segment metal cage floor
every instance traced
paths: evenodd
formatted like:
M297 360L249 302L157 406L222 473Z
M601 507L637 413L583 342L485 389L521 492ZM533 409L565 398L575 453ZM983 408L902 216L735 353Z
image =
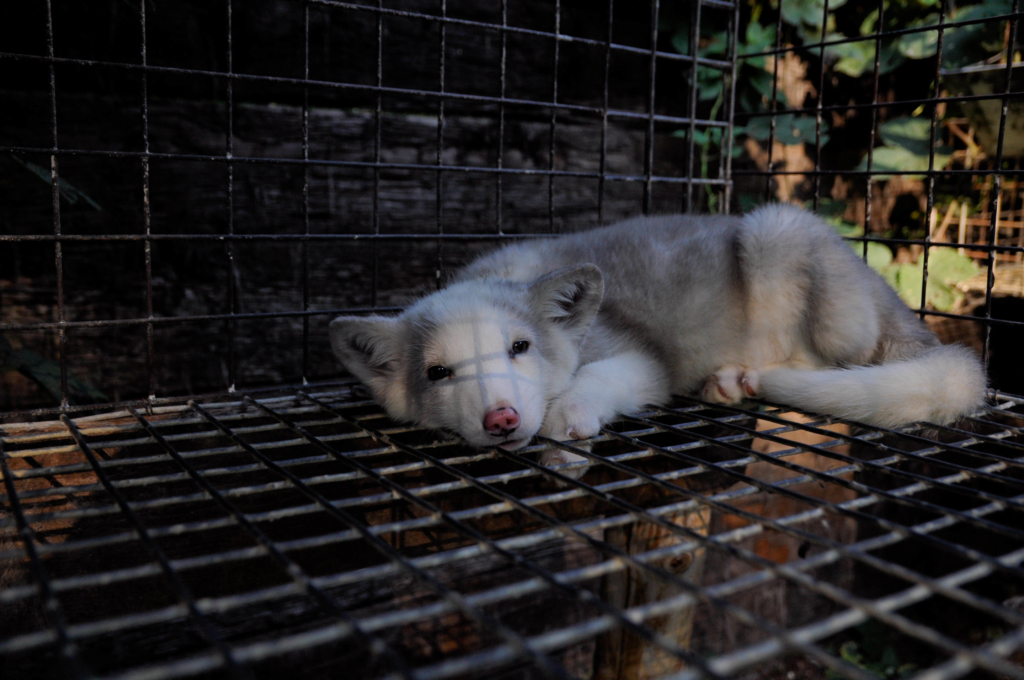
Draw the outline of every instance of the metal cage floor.
M1020 0L971 19L949 2L909 26L886 25L886 0L853 39L826 32L842 2L820 2L820 34L791 43L781 4L701 0L687 3L440 3L272 2L15 3L1 25L0 152L11 166L4 217L0 354L22 349L46 368L0 418L0 678L416 678L637 680L727 677L754 679L1024 677L1024 398L994 391L989 410L949 428L926 423L891 432L792 412L772 404L729 409L691 400L619 419L586 445L539 441L519 453L469 449L446 435L393 423L352 384L321 382L338 378L325 326L337 314L396 311L410 291L440 286L443 273L491 243L550 236L644 212L738 211L741 199L780 198L780 183L805 178L801 197L817 210L831 199L865 205L848 237L867 260L869 246L920 251L918 313L976 328L977 351L991 360L994 333L1024 326L993 305L996 261L1022 255L1024 245L1000 242L1000 212L1024 211L999 197L1024 171L1003 147L1022 89L1014 83ZM923 224L974 176L990 178L983 239L973 245L986 285L974 310L931 308L928 288L946 285L933 257L966 245ZM946 105L1001 103L988 165L943 165ZM997 26L1005 64L989 60L991 93L951 91L943 57L965 45L954 37ZM921 235L873 229L872 206L886 181L920 179ZM935 43L928 85L893 95L883 47L914 37ZM891 168L875 156L888 122L912 115L929 126L924 166ZM834 50L874 46L859 79L836 84ZM789 101L786 60L805 63L808 92ZM584 457L584 461L546 467L540 454L553 446ZM111 386L82 400L84 371L100 370ZM807 149L805 165L782 163L783 143ZM810 124L796 144L783 133L797 117ZM864 158L832 158L843 144L864 147ZM752 72L761 78L755 103L741 92ZM766 37L756 50L744 39L753 24ZM306 387L252 391L291 380ZM840 178L855 194L833 194Z
M283 671L309 677L614 677L609 670L637 662L645 677L879 677L959 677L972 674L1024 677L1013 655L1024 642L1024 527L1024 398L996 393L990 411L951 427L921 425L889 432L794 415L779 407L725 408L690 400L621 419L592 441L593 451L544 440L519 453L468 449L442 434L394 424L350 386L295 390L257 399L236 394L142 411L133 408L47 422L2 426L3 512L0 519L0 668L6 677L276 677ZM551 445L573 451L589 460L547 468L536 453Z

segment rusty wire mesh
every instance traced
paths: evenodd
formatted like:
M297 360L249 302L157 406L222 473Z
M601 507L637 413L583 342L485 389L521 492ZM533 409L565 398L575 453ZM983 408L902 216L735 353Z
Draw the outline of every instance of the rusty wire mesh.
M544 677L649 678L716 677L1024 677L1015 652L1024 640L1021 452L1024 448L1024 399L993 390L992 408L949 428L926 423L891 432L794 413L774 404L735 410L688 400L624 418L601 432L592 452L547 440L516 453L470 450L444 435L394 423L318 359L323 323L338 313L396 310L383 296L380 270L398 243L422 243L437 283L468 243L551 236L560 217L559 181L596 183L596 221L617 216L607 203L618 185L636 187L633 210L707 208L734 209L740 182L762 181L765 197L789 171L772 162L777 118L801 113L815 116L814 168L798 170L812 183L814 208L833 175L863 180L869 222L872 187L901 172L871 166L880 111L956 101L1012 101L1014 60L1004 59L1005 87L990 95L945 96L938 60L932 97L894 102L879 99L879 57L874 58L874 99L783 108L775 85L767 111L739 113L733 97L737 69L744 61L776 57L798 50L781 40L768 52L738 53L742 3L706 0L681 5L692 21L689 55L659 43L659 19L673 3L643 5L645 43L617 41L616 4L586 9L607 19L603 38L563 32L563 3L556 0L544 27L516 25L504 0L485 17L460 14L444 0L429 9L320 0L296 3L301 75L238 72L232 65L237 18L255 9L224 1L221 68L194 68L150 62L146 46L155 6L142 0L137 7L137 56L97 59L61 54L52 16L67 8L47 0L38 14L41 50L0 51L0 63L42 69L48 103L46 142L6 137L1 152L36 161L50 187L46 232L12 229L0 236L5 248L52 247L56 317L47 320L1 319L5 338L53 333L58 405L6 413L0 436L0 671L12 677L279 677ZM222 309L166 315L155 310L154 246L204 242L218 245L225 272L234 272L242 245L297 247L296 308L271 310L239 304L247 289L227 274ZM119 149L66 145L58 112L62 68L131 75L139 89L138 139ZM111 242L137 244L144 303L141 314L82 319L65 307L65 248ZM65 231L62 219L61 163L113 160L136 163L141 198L138 223L128 231ZM219 152L184 152L150 147L150 92L168 77L222 82L224 129ZM222 230L152 228L151 166L172 160L224 167ZM75 365L68 338L89 331L108 336L143 330L141 383L105 403L73 403ZM300 94L299 154L291 157L236 153L236 88L291 87ZM160 329L212 327L224 336L222 389L188 400L161 379ZM369 18L372 70L364 79L322 78L310 72L311 17L326 11ZM294 224L275 232L235 228L235 172L258 166L299 168ZM282 319L296 322L296 386L245 384L241 329ZM319 157L311 152L311 116L337 92L363 96L371 142L364 157ZM366 172L372 189L366 223L350 231L319 230L312 189L324 167ZM366 304L318 305L310 268L325 257L319 245L370 243ZM980 253L1017 255L1022 247L998 242L999 183L1021 173L1002 162L1008 106L1002 106L994 164L984 169L935 167L937 113L932 113L928 169L903 172L924 177L929 212L936 202L936 181L958 175L993 177L987 241L971 245ZM390 86L385 75L387 21L399 19L436 28L435 81ZM921 315L969 321L982 329L979 350L989 356L991 328L1021 325L993 314L996 257L985 259L984 302L974 314L941 312L927 306L930 232L920 239L855 236L856 241L923 247ZM383 129L397 97L431 111L437 135L432 159L394 160ZM833 168L823 147L822 117L852 110L872 116L867 169ZM383 228L388 176L433 177L433 220L421 229ZM446 87L446 62L474 35L487 35L498 59L493 93L468 93ZM551 49L550 97L509 95L511 39L538 39ZM449 160L446 135L469 110L495 128L493 157L484 163ZM457 217L444 197L464 175L494 195L493 211L473 228L451 228ZM565 102L564 50L582 45L595 51L599 85L587 101ZM732 167L733 126L770 116L767 167ZM509 183L520 176L546 181L546 229L519 230ZM531 166L506 155L507 131L517 117L546 126L545 161ZM590 166L559 166L560 142L581 118L597 126L599 147ZM613 62L618 54L638 60L643 109L615 105ZM610 167L608 141L618 127L635 129L642 147L632 170ZM940 23L857 37L877 45L903 34L934 33L941 58L944 31L971 24L950 19L942 4ZM721 73L724 106L711 116L698 99L698 66ZM681 67L686 91L667 111L658 72ZM698 139L716 129L722 137L716 168L701 168ZM547 446L572 450L587 461L548 468L535 461ZM701 57L697 47L711 29L725 38L727 58ZM1005 24L1009 46L1017 44L1017 0L1010 12L972 21ZM798 49L825 62L826 44L810 42ZM684 132L672 153L664 131Z

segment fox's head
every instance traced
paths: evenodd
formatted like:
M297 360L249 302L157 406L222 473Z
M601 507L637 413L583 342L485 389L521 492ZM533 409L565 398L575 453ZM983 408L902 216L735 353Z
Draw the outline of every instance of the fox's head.
M498 446L511 451L524 446L541 428L549 402L566 388L579 363L580 346L598 311L603 293L602 274L596 265L589 264L555 272L528 283L492 279L460 282L420 300L396 317L338 317L329 326L332 348L344 367L364 383L392 418L453 431L474 446Z

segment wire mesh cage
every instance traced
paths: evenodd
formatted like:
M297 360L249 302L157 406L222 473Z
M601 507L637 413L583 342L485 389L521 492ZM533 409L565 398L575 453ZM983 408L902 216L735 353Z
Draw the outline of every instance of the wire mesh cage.
M1023 226L1018 119L1018 2L845 1L588 3L567 0L309 1L80 3L48 0L11 8L0 29L2 206L0 450L0 669L5 677L194 677L613 678L1024 677L1024 560L1021 362ZM448 271L502 241L549 237L642 212L736 212L768 200L804 202L829 219L941 337L974 346L989 366L991 408L948 427L926 422L892 431L793 411L775 403L730 408L689 398L621 418L584 447L542 438L519 452L470 449L449 435L392 422L331 358L325 325L337 314L397 311L414 296L441 286ZM552 446L577 454L583 461L545 466L535 454Z

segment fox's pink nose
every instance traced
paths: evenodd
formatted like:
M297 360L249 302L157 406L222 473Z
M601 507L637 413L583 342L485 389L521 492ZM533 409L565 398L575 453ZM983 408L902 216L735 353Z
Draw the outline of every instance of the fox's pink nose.
M512 406L503 406L494 409L485 414L483 421L484 429L493 436L504 436L509 434L515 430L520 424L520 418L517 411Z

